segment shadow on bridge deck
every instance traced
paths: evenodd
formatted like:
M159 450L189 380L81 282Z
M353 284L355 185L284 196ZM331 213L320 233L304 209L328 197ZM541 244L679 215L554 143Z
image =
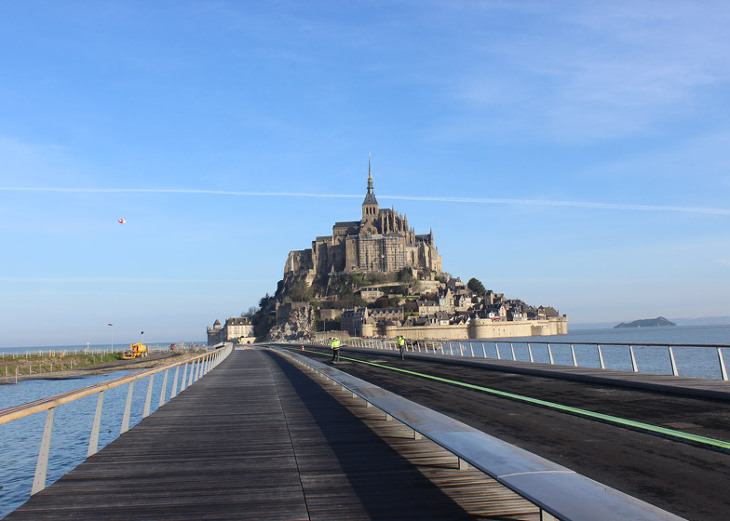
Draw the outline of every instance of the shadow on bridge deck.
M460 519L538 519L537 509L476 470L458 471L456 458L427 440L413 440L410 429L384 418L383 414L333 386L326 390L280 356L266 351L236 351L215 370L97 454L7 516L5 520L206 519L306 520L385 519L451 520Z

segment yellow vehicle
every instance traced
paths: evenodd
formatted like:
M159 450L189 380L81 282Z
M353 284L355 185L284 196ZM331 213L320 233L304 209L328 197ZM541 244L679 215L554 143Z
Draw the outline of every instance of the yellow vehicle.
M129 350L125 351L122 356L123 359L133 359L137 357L144 357L148 356L148 351L147 346L141 343L134 343L136 344L131 344Z

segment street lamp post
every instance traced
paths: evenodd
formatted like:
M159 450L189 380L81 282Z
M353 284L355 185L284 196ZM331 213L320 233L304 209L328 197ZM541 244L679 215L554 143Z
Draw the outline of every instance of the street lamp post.
M112 323L108 323L108 327L109 325L112 329L111 330L111 351L113 354L114 350L114 335L113 331L114 331Z

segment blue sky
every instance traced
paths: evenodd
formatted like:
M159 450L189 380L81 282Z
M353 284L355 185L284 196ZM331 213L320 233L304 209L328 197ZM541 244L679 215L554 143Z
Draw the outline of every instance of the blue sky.
M359 219L370 152L378 202L406 214L418 234L432 229L447 272L466 280L476 276L489 288L534 305L551 305L568 315L571 324L658 317L730 316L730 6L722 1L507 2L503 1L292 1L192 1L4 2L0 7L0 217L0 346L109 343L112 323L116 342L136 341L142 329L148 341L202 340L205 326L253 307L265 293L274 293L289 250L308 248L316 235L329 235L334 221Z

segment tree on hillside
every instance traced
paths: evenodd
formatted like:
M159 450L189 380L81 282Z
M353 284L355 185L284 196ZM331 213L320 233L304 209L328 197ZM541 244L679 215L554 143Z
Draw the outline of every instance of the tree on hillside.
M482 282L475 278L472 278L468 281L467 286L468 288L482 298L486 294L486 290Z
M305 302L309 301L312 297L312 289L308 286L304 280L298 279L292 286L289 295L293 301L301 302Z
M252 317L257 313L258 309L256 306L251 306L246 312L242 312L240 316L243 317L247 317L251 318Z
M266 336L275 322L275 298L267 293L264 297L260 298L259 307L251 317L251 321L254 326L254 334L259 341ZM256 308L251 307L249 311Z
M414 279L413 273L411 268L403 267L397 274L397 282L412 282Z
M413 300L407 300L407 301L403 303L403 307L405 315L406 314L416 314L418 311L418 304Z
M390 307L390 299L386 296L381 296L373 302L373 307L376 308L386 308Z

